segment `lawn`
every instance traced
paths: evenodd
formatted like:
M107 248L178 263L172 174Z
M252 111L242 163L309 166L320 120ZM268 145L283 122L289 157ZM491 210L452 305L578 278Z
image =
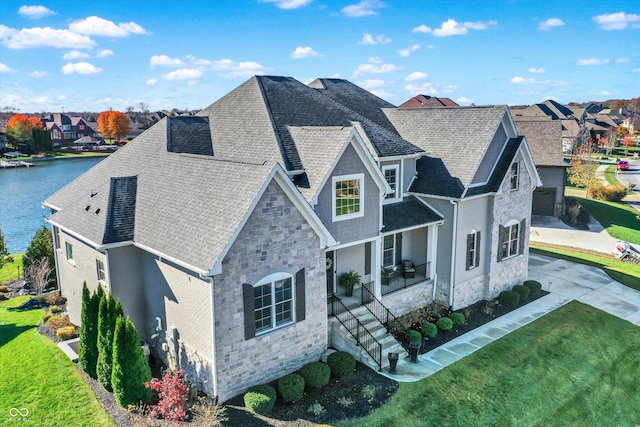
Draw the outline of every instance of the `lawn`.
M115 426L113 422L97 401L94 395L66 355L52 341L38 333L36 327L43 312L42 310L19 311L14 309L29 298L25 296L11 299L0 303L0 365L2 373L0 383L0 425L9 425L16 421L25 422L30 425L65 426ZM21 410L23 417L11 408Z
M636 244L640 244L640 221L639 216L640 212L634 208L624 203L616 203L576 197L576 200L605 228L609 235L617 239L631 242Z
M640 328L630 323L586 305L574 301L494 342L426 379L412 383L401 383L399 390L389 403L365 418L338 424L342 426L467 426L471 425L534 426L599 425L631 426L640 424L640 383L637 378L637 356L640 352Z
M0 270L0 284L16 279L20 277L24 277L23 265L22 260L24 252L12 254L14 261L13 263L6 263ZM20 276L17 274L20 273Z

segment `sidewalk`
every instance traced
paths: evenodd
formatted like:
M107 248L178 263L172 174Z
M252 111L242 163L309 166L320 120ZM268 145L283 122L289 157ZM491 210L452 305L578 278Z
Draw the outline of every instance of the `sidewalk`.
M604 311L640 326L640 293L613 280L600 269L530 253L529 260L529 279L539 281L549 294L449 342L430 352L418 356L418 363L411 363L408 358L403 358L398 361L396 374L390 374L386 371L380 373L399 382L408 382L417 381L433 374L490 343L562 306L574 299Z

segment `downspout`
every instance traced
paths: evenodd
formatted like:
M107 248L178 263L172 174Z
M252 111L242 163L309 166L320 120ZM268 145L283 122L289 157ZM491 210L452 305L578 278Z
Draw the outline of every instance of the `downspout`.
M213 392L214 396L218 397L217 371L216 366L216 343L215 314L214 281L213 277L200 274L200 278L209 282L210 286L211 319L212 335L212 347L211 374L211 378L213 382Z
M450 283L449 295L450 301L450 307L453 307L454 295L455 272L456 256L457 229L458 215L458 201L450 200L450 202L454 207L453 218L452 245L451 260Z
M435 301L436 297L437 285L438 281L437 274L437 259L438 253L437 249L438 235L438 229L441 225L437 225L433 227L433 237L431 243L431 248L428 249L435 254L431 261L433 265L433 290L432 301Z

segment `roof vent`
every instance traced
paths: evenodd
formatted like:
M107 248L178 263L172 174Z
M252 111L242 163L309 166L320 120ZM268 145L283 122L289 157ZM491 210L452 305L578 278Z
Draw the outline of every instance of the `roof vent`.
M99 207L95 212L96 216L97 215L99 214L101 209Z
M95 196L97 193L96 191L95 193L93 189L91 189L90 192L90 196L91 198Z
M87 205L85 209L85 211L89 211L90 207L90 205Z

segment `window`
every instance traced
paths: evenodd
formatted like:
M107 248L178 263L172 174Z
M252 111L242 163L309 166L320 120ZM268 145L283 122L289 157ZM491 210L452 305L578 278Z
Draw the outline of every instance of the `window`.
M384 176L387 182L392 189L392 193L387 194L385 198L389 199L399 198L399 181L398 183L399 175L399 169L397 165L391 166L384 166L383 169Z
M59 232L58 228L54 226L53 228L53 232L54 248L56 249L60 249L60 243Z
M333 197L333 220L336 221L344 220L363 216L363 210L361 204L364 182L364 174L355 174L353 175L341 176L332 178L334 192Z
M383 267L389 267L395 265L394 246L395 238L393 234L384 236L383 243Z
M96 263L97 277L98 281L105 281L105 276L106 278L104 264L101 260L96 259Z
M519 162L514 162L511 166L510 187L511 190L517 190L519 187Z
M480 242L480 232L473 231L467 235L467 249L466 266L466 270L470 270L479 266Z
M524 240L520 237L522 236L521 224L515 221L505 226L500 226L499 234L500 234L500 260L508 259L517 255L522 252L522 244Z
M66 259L69 261L73 261L74 259L73 249L73 245L68 242L65 242L66 255Z

